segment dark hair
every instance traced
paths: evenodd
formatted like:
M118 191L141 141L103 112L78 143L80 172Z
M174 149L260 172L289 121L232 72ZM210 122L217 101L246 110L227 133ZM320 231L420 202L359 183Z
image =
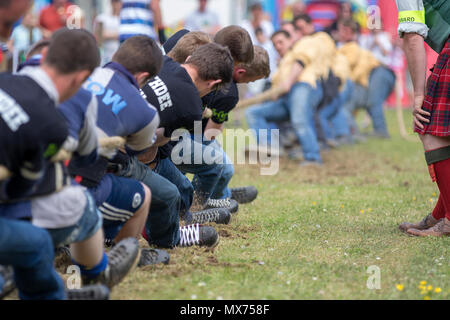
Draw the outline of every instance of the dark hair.
M222 85L231 82L234 68L234 61L228 48L215 43L211 43L198 47L185 63L196 68L199 77L203 80L222 80Z
M281 30L278 30L272 34L271 39L273 40L274 37L281 34L285 36L287 38L291 38L291 37L290 33L285 30L279 29Z
M48 51L44 63L55 68L56 70L62 74L68 74L79 71L86 70L93 71L100 63L100 55L95 38L92 34L85 30L79 29L68 30L66 27L57 31L52 35Z
M352 32L357 33L359 33L360 27L359 29L359 24L356 22L351 18L346 18L348 19L341 19L338 21L338 25L342 25L342 26L350 28Z
M51 42L50 41L50 40L43 39L33 45L28 52L26 56L26 59L28 59L35 55L40 54L45 47L49 47Z
M135 36L128 39L122 44L114 55L112 61L119 63L132 74L143 72L148 72L152 78L157 75L162 67L163 59L162 51L157 44L152 38L145 36Z
M214 38L214 42L226 47L228 47L235 62L244 63L249 63L253 60L254 56L254 49L252 41L250 36L248 32L243 28L239 26L232 25L222 29L216 34Z
M312 23L312 19L309 15L305 13L302 13L294 17L293 22L295 28L296 26L296 22L300 20L302 20L309 24L310 24Z
M257 27L254 31L255 35L257 35L259 33L263 33L263 29L261 27Z

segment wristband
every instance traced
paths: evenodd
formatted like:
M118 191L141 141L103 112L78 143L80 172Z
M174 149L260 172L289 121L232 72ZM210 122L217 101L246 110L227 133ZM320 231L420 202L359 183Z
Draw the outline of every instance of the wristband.
M158 33L159 41L161 44L162 46L166 41L167 39L165 33L165 28L163 27L158 29Z

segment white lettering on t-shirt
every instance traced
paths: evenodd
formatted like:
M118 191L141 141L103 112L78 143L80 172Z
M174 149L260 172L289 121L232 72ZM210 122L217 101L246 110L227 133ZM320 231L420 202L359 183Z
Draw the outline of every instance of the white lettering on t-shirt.
M2 118L8 126L13 132L17 131L21 125L27 123L29 120L29 116L15 100L5 92L0 89L0 114Z
M161 113L165 109L173 106L173 105L170 94L166 85L159 77L160 76L156 76L153 81L149 82L149 84L148 84L152 89L157 97L160 107L160 109Z

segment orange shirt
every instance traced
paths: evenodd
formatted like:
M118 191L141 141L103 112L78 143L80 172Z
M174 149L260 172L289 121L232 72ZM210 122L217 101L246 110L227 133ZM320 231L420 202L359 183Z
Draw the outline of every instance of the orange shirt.
M54 5L50 5L42 9L40 16L40 25L44 28L52 32L67 26L66 25L66 21L69 14L67 9L73 4L67 3L64 8L57 10Z

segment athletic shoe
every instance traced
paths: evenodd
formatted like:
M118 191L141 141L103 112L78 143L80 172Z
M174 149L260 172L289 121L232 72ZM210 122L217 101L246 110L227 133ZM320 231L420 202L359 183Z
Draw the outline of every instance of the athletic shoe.
M142 267L150 265L153 265L161 263L164 264L168 264L170 259L170 254L163 250L156 249L142 248L141 251L140 259L138 265L138 267Z
M98 285L92 285L83 287L80 289L66 289L66 299L69 300L109 300L110 290L105 286L100 284Z
M180 241L178 245L180 247L186 247L196 245L201 246L214 247L218 244L219 240L219 236L217 232L213 227L196 224L189 225L180 227Z
M106 239L105 237L104 242L105 249L106 248L111 248L115 246L115 241L112 239Z
M110 289L122 281L129 272L136 267L140 257L140 251L138 241L136 238L129 237L116 244L108 253L108 264L105 270L101 272L98 276L92 279L88 279L86 276L82 276L83 280L83 285L101 283L105 285Z
M258 190L253 186L246 186L248 187L232 188L231 191L231 199L236 200L239 204L243 204L251 202L255 200L257 196L258 192Z
M450 222L447 218L443 218L445 219L442 219L432 227L422 230L411 228L407 230L407 233L416 236L433 236L437 237L446 236L450 236Z
M12 267L10 266L4 266L0 265L0 275L4 282L3 286L0 291L0 300L7 296L8 295L16 288L14 280L14 272Z
M435 219L432 215L431 213L430 213L419 222L417 223L413 223L405 222L399 225L399 229L404 232L407 232L408 230L413 228L417 230L424 230L432 227L437 224L440 220Z
M225 198L227 199L208 199L207 203L204 209L222 208L226 209L231 213L235 213L239 210L238 209L239 206L237 201L229 198Z
M213 222L219 224L229 224L229 223L231 219L231 215L228 209L222 208L219 208L215 209L209 209L198 212L191 213L191 218L187 222L190 224L195 223L204 224L202 223Z

